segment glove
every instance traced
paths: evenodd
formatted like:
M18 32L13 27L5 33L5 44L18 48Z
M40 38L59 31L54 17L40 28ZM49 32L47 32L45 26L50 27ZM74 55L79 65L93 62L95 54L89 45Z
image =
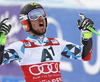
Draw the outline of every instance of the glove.
M77 21L77 25L79 29L80 31L81 29L83 39L88 39L92 37L92 33L88 28L90 27L94 29L93 27L94 25L93 21L91 19L87 18L82 14L80 13L79 15L81 18L82 19Z
M6 41L6 37L3 37L6 35L10 32L11 26L9 23L7 26L7 23L9 19L10 18L5 18L4 20L0 22L0 44L4 44Z
M9 18L5 18L4 20L0 22L0 35L1 33L5 33L6 36L10 31L11 27L10 23L9 25L5 24L8 22Z

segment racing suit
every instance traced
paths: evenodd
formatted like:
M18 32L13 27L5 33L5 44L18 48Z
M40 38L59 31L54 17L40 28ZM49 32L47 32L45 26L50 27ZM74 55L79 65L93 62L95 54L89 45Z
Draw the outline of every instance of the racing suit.
M18 41L11 44L9 46L4 49L4 54L1 49L0 54L0 55L3 54L2 64L1 65L7 64L15 60L21 68L24 74L24 75L26 82L62 82L62 81L60 70L60 66L59 68L61 56L62 55L68 58L74 59L78 59L88 61L91 59L92 51L93 50L92 43L92 38L91 38L87 41L82 40L82 43L83 47L61 39L55 38L47 38L44 34L44 36L40 38L30 35L24 40Z

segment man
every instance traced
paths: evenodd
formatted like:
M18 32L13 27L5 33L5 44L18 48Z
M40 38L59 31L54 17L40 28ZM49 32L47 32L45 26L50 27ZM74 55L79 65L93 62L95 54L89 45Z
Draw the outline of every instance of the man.
M45 11L41 5L37 3L29 3L23 7L20 13L20 21L25 31L29 32L29 36L24 40L18 41L13 43L6 48L4 49L5 38L1 36L3 34L7 35L9 32L11 28L11 25L8 25L4 22L9 19L4 19L0 24L0 34L2 39L0 49L0 64L2 65L7 64L13 61L14 60L18 63L22 70L24 74L26 82L62 82L62 80L59 66L60 62L60 59L61 55L62 55L68 58L75 59L80 59L85 61L89 61L91 58L93 49L92 38L92 32L87 28L89 27L93 28L94 23L93 23L91 19L87 18L82 14L79 14L82 20L78 20L77 24L82 33L82 42L83 48L82 48L79 46L70 42L61 39L55 38L47 38L45 34L46 33L47 25L47 16Z

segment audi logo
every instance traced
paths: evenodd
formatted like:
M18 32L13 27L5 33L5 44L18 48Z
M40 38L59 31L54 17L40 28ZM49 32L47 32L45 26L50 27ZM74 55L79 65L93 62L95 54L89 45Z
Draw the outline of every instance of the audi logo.
M51 73L55 73L59 72L59 64L57 63L49 63L51 64L46 63L44 64L38 65L34 65L30 67L29 68L30 73L33 75L47 74Z

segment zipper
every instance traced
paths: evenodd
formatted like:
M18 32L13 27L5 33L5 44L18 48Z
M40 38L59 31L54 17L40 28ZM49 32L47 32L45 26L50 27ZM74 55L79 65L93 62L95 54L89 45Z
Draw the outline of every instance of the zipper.
M42 38L38 38L39 43L42 45L43 48L43 38L41 39Z

